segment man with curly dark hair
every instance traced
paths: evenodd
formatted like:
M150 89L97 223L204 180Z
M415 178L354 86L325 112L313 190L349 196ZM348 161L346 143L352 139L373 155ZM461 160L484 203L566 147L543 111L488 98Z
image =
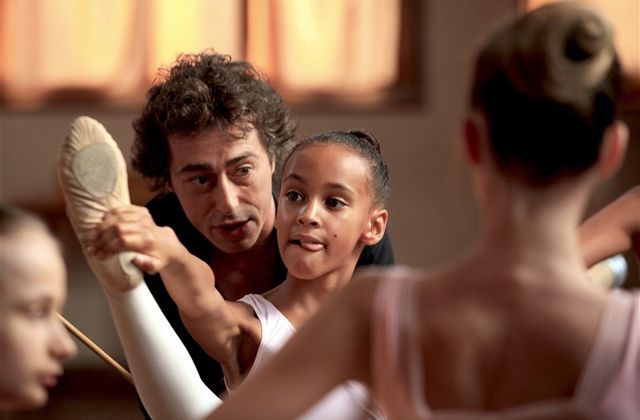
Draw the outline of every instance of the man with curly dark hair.
M157 225L171 227L188 250L213 268L217 278L215 286L226 300L235 300L251 293L262 293L281 283L287 274L279 254L274 229L276 205L273 193L281 163L293 145L296 125L290 117L289 109L281 97L252 65L209 50L196 55L181 55L170 69L161 69L154 84L148 92L147 101L141 116L134 121L135 137L132 164L159 194L148 203L147 207ZM217 362L206 354L188 333L181 320L176 306L157 275L145 275L145 280L165 315L189 351L204 382L218 395L225 391L223 377ZM394 261L389 239L386 235L379 244L364 249L357 265L391 265Z

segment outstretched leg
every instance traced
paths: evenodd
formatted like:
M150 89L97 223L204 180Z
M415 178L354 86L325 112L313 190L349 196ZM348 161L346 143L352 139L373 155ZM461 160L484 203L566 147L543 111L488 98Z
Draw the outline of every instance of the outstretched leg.
M85 257L98 278L106 294L116 329L125 353L138 393L146 408L154 419L201 419L221 402L202 382L195 366L186 349L164 316L142 278L142 272L131 262L135 253L122 253L103 261L85 253ZM68 135L60 150L58 173L66 203L67 214L80 241L87 232L100 222L107 211L115 207L130 204L127 182L126 164L116 143L102 125L89 117L79 117L72 124Z

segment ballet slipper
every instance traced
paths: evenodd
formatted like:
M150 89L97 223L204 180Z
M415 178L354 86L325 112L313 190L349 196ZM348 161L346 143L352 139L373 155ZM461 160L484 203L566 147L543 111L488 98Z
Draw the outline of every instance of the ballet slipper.
M81 116L74 120L67 136L60 149L58 159L58 177L65 199L67 215L80 242L91 229L101 222L105 213L111 209L130 204L127 173L125 161L116 143L103 126L92 118ZM123 252L101 261L85 252L86 260L99 279L106 292L124 292L137 286L142 280L142 272L130 261L136 256L135 252Z

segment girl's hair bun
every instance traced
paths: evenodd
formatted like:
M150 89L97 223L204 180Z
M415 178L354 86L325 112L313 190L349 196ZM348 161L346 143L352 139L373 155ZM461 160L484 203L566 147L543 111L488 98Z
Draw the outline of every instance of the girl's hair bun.
M617 65L611 26L592 9L574 2L561 2L538 8L516 23L506 35L512 37L511 42L507 41L506 55L512 58L508 60L507 73L515 86L535 96L546 97L560 103L565 103L587 113L592 99L590 92L598 87L607 78L612 66Z
M591 59L597 56L610 45L610 36L604 26L602 21L590 16L576 22L575 26L567 32L567 38L565 44L565 56L570 60L577 62Z
M345 132L369 144L379 153L381 152L380 145L377 139L370 133L365 130L360 129L348 130Z
M593 10L577 2L568 1L549 4L528 13L509 23L491 37L477 57L470 105L482 112L487 118L493 150L501 167L532 183L543 184L561 174L581 173L597 160L604 131L614 121L620 78L619 65L613 44L612 30L609 24Z

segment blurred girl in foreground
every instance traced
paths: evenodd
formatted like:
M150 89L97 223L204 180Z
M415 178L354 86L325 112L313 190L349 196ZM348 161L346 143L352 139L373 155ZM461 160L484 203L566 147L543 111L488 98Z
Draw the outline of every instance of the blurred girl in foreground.
M55 312L60 312L66 298L66 270L59 246L44 224L36 217L12 207L0 205L0 364L0 410L7 410L42 407L48 400L48 389L56 385L57 379L63 372L62 363L76 353L76 347Z

